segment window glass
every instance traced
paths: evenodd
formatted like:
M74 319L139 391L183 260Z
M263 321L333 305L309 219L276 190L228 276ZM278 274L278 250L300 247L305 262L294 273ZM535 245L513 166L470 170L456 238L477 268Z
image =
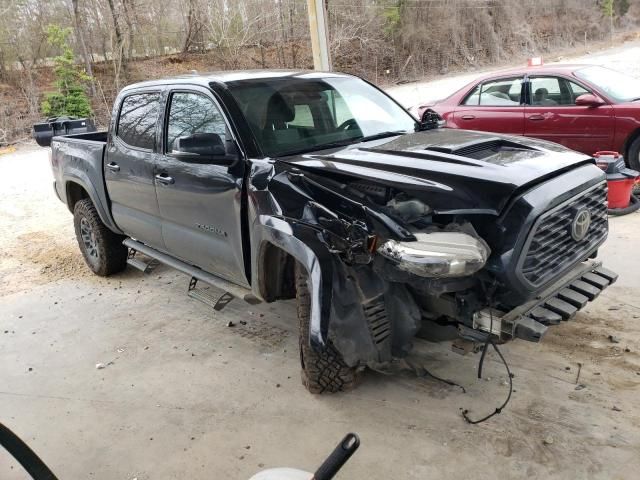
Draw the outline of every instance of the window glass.
M172 152L176 150L176 139L184 137L192 137L197 134L215 134L219 136L221 144L225 146L226 136L226 126L223 115L213 101L205 96L195 93L177 92L172 94L167 127L167 152ZM204 135L200 135L201 139L211 138Z
M295 105L295 114L294 119L287 125L302 127L313 127L314 125L313 117L309 105Z
M615 101L622 102L640 100L640 83L638 79L610 69L598 66L589 66L576 71L575 76L588 82L594 86Z
M486 82L477 86L465 100L463 105L494 106L520 106L521 100L522 78L512 78L508 79L503 79Z
M155 132L159 108L159 99L160 97L158 93L146 93L127 96L123 101L116 131L116 135L127 144L131 146L148 149L153 149L155 141Z
M581 86L561 77L534 77L530 79L531 85L531 104L540 106L569 105L575 105L575 98L581 95L589 92Z
M294 77L257 79L228 82L228 87L248 122L255 137L264 153L269 156L281 156L354 143L372 136L399 134L416 131L416 122L406 111L385 94L358 78L329 75L318 79L316 73Z
M568 81L567 82L570 86L572 92L574 96L574 98L584 94L586 94L590 93L590 92L581 86L575 83Z

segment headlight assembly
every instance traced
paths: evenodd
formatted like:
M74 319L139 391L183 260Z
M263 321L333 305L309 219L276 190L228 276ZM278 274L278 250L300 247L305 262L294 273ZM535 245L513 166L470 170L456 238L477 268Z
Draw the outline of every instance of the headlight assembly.
M377 252L394 263L398 269L409 272L422 277L459 277L471 275L481 269L485 264L490 253L488 245L480 238L461 232L442 231L427 233L415 233L416 241L401 242L394 240L388 240L377 248Z

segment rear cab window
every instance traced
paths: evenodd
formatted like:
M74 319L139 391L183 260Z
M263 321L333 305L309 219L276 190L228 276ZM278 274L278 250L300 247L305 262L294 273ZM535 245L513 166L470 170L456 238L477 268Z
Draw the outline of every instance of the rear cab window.
M462 105L471 106L511 106L516 107L521 105L521 98L523 81L523 77L511 77L507 78L497 79L487 81L479 84L472 90L462 103Z
M157 92L146 92L133 94L126 96L122 102L116 128L116 137L129 146L146 150L154 150L157 120L160 109L160 94Z

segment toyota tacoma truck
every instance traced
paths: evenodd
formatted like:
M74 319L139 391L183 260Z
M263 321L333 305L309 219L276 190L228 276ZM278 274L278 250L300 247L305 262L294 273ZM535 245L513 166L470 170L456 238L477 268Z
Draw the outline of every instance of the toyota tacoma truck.
M53 137L51 159L57 195L72 211L79 247L90 270L104 276L123 270L128 263L140 266L139 253L191 275L191 288L199 281L227 292L218 299L208 298L217 309L234 296L252 303L296 298L303 383L312 393L333 392L351 387L364 367L380 368L409 353L415 336L453 339L471 345L490 341L500 343L517 338L538 343L549 327L569 319L618 277L594 259L608 232L605 178L592 158L546 141L438 127L437 119L416 120L393 99L367 81L346 74L297 71L250 71L198 74L134 84L123 89L117 97L108 131ZM193 294L204 298L206 291L195 288Z

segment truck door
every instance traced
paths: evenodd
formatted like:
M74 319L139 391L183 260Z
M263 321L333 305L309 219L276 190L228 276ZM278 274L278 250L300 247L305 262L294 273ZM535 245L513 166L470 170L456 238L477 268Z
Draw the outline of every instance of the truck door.
M126 95L120 103L118 114L108 141L104 166L104 176L111 203L113 217L117 226L128 235L144 243L159 249L164 249L154 179L155 147L161 96L159 91L138 91Z
M569 148L591 155L599 150L611 150L612 145L615 119L612 106L606 104L595 107L591 106L580 106L575 104L575 99L579 96L591 92L574 82L559 76L531 76L528 81L529 87L529 103L525 108L525 135L562 144Z
M241 207L244 163L239 159L237 146L225 118L214 97L207 89L191 86L187 89L177 88L168 93L162 143L162 153L159 157L155 175L157 197L162 223L162 235L167 251L184 261L236 283L248 286L244 265L241 225Z

